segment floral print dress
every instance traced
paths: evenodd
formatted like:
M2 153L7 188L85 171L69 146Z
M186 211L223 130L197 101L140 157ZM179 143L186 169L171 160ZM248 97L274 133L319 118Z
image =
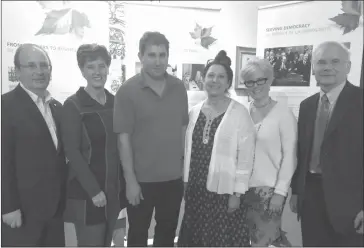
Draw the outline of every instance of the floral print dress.
M185 211L179 235L178 246L192 246L196 247L207 246L213 247L240 246L238 247L250 246L249 230L246 218L246 210L243 203L243 196L241 199L241 207L232 213L227 213L229 194L220 195L214 192L211 192L206 189L207 178L215 134L218 127L224 115L224 113L212 120L208 125L210 125L209 139L207 144L203 143L203 133L207 119L201 110L195 126L192 137L191 165L190 166L189 179L185 195Z

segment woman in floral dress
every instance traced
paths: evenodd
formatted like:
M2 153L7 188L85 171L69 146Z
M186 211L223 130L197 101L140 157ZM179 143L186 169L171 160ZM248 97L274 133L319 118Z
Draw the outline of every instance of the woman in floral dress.
M248 182L252 169L255 138L255 130L247 110L244 106L228 97L227 92L232 83L233 73L230 67L231 61L224 51L220 51L216 58L207 64L203 74L204 82L204 88L208 96L206 100L192 108L190 114L190 121L186 134L185 161L184 165L185 197L185 210L178 241L178 246L250 246L249 230L246 219L246 210L242 205L244 194L248 189Z

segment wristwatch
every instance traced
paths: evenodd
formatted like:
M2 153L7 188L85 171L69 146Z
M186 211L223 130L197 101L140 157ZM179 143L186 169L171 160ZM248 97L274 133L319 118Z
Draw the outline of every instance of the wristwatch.
M240 197L242 195L239 193L235 193L233 194L237 197Z

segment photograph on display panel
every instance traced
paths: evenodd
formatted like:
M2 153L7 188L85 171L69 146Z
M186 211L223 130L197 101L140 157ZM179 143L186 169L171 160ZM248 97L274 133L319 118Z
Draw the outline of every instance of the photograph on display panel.
M305 45L303 46L295 46L283 47L267 48L264 50L265 58L269 60L274 70L274 80L271 86L290 86L288 87L297 86L310 86L311 66L312 53L313 45Z
M182 80L184 83L187 90L188 91L202 91L203 89L203 79L202 74L205 67L205 65L203 64L182 64Z

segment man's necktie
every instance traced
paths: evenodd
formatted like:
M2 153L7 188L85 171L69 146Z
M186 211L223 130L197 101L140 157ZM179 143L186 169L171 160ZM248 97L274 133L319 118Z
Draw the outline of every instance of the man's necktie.
M329 113L330 103L326 94L324 94L321 98L321 104L320 106L318 115L315 123L314 140L312 156L311 163L311 169L313 169L317 172L321 173L320 158L321 146L323 141L324 135L328 124L329 118ZM314 168L317 167L317 169Z

